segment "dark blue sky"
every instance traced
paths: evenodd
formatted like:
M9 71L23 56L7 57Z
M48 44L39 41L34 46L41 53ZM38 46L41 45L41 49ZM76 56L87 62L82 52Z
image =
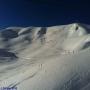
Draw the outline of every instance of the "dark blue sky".
M86 1L80 0L0 0L0 27L7 26L49 26L54 25L67 24L75 22L78 22L90 24L90 2L85 0Z

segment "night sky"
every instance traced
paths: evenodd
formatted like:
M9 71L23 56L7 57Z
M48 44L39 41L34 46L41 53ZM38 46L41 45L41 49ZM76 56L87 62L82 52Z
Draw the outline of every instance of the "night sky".
M49 26L56 25L69 24L74 22L90 24L90 2L85 0L86 1L80 0L0 0L0 27L17 26Z

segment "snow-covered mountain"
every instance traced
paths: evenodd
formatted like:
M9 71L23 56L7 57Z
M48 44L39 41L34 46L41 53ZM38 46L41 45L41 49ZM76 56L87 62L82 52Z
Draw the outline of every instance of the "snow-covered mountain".
M57 26L45 27L10 27L0 30L0 87L9 87L9 88L13 87L17 87L17 90L90 90L90 33L90 25L88 25L77 23L73 23L73 24Z

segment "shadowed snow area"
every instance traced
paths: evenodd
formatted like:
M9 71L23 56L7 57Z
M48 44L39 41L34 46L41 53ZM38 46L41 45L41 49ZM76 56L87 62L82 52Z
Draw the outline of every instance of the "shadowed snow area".
M88 25L77 23L73 23L73 24L57 26L47 27L10 27L0 30L0 88L2 87L6 87L10 88L13 87L17 87L17 90L90 90L90 33L89 35L90 26Z

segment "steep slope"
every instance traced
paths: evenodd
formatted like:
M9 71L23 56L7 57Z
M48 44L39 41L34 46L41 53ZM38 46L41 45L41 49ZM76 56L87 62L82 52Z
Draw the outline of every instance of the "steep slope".
M45 27L9 27L0 31L0 87L16 87L20 90L89 90L90 85L90 70L90 54L90 50L89 52L90 46L90 36L89 32L90 28L89 25L74 23L72 24L59 26Z

